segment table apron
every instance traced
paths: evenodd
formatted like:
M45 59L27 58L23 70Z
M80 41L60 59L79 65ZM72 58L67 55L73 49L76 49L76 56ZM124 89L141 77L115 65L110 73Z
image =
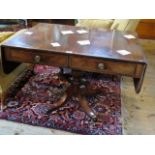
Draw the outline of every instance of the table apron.
M32 63L36 63L35 56L39 57L40 59L38 63L40 64L44 64L62 67L67 67L83 71L93 72L106 74L117 75L129 76L135 78L140 78L142 74L144 65L139 63L126 62L122 61L116 61L109 59L110 60L99 58L95 58L89 57L64 54L60 53L48 52L36 50L28 50L24 49L12 48L5 47L4 50L5 60L10 61L21 62Z
M50 52L46 52L42 51L20 49L12 48L4 48L4 50L5 60L10 61L20 62L31 63L35 63L51 65L55 66L64 67L68 67L68 56L60 53L60 54ZM37 63L36 61L36 57L39 58Z

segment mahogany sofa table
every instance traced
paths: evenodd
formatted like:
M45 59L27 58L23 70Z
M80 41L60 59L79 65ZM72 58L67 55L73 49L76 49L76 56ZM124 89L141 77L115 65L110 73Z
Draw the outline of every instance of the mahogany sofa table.
M118 31L103 30L95 29L87 29L83 27L68 26L64 25L40 23L35 26L20 33L2 44L1 49L4 67L6 68L10 62L31 63L45 64L54 66L58 66L62 68L69 68L73 70L85 71L92 72L115 75L126 76L132 77L134 82L136 93L139 93L141 89L146 68L147 64L142 48L139 46L135 35L127 33L123 33ZM77 86L77 96L79 97L80 103L84 110L94 121L97 117L95 113L89 108L85 95L86 91L88 93L82 85L73 84ZM60 106L67 98L67 93L61 98L61 102L57 103L56 107Z

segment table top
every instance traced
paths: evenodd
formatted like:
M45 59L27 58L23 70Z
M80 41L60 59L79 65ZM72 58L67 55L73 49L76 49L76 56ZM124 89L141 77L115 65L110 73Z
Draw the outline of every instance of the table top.
M131 62L146 63L145 56L143 50L139 45L135 34L131 34L117 31L113 30L113 31L109 30L99 29L88 29L83 27L79 27L63 25L53 24L40 23L35 26L27 29L23 32L13 37L9 41L4 42L2 46L14 47L19 48L38 50L46 51L51 52L75 55L87 56L100 58Z

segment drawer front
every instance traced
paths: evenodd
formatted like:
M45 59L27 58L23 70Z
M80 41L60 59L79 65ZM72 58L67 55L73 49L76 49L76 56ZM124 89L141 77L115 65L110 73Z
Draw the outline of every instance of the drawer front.
M65 67L69 66L68 65L68 56L61 54L50 53L49 51L49 53L45 52L36 51L32 50L33 51L28 50L8 48L5 48L4 52L5 54L5 59L11 61L22 62L31 63L35 63L51 65Z
M130 76L134 76L136 67L136 64L132 63L121 62L109 60L105 60L96 58L85 57L73 56L70 59L69 67L70 66L72 68L87 71L100 73L113 74L118 74Z

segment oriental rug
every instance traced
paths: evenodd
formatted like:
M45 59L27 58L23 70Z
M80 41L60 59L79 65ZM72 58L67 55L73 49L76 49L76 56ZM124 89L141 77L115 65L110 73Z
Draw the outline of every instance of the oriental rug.
M62 106L51 111L49 109L50 106L56 102L62 93L65 90L69 83L69 81L59 78L60 74L60 68L50 66L36 65L33 70L27 70L22 77L18 78L15 82L10 88L8 96L6 100L6 105L3 111L0 112L0 119L4 119L27 124L57 129L71 132L80 134L91 135L115 135L122 134L121 111L121 100L120 81L120 77L114 77L101 74L92 73L84 72L80 77L88 81L91 87L102 90L101 93L91 96L87 96L87 98L89 105L93 110L95 112L99 114L99 119L95 122L90 119L80 106L78 98L75 96L68 98Z

